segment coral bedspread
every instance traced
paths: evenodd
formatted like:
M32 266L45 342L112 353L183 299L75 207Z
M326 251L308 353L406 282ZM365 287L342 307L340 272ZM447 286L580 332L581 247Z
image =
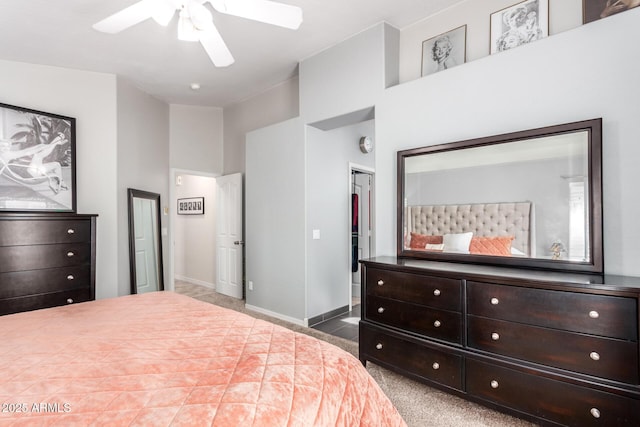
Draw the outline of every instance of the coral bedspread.
M331 344L243 314L169 292L159 292L102 300L0 317L0 426L92 425L191 426L405 426L404 422L391 403L356 358Z

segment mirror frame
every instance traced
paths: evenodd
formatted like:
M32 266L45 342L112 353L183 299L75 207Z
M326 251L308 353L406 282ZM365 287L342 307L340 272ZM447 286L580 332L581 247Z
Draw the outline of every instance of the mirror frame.
M602 178L602 118L593 119L479 138L404 150L397 153L397 257L402 258L425 259L429 260L529 268L597 274L604 274L603 239ZM405 159L410 157L505 143L569 133L574 133L579 131L588 131L588 147L589 217L589 239L590 259L586 262L579 262L564 260L554 260L539 258L522 258L481 255L427 252L404 249L404 221Z
M157 230L156 237L158 245L158 291L164 291L164 275L161 230L161 223L160 194L146 191L128 188L128 216L129 238L129 256L130 272L131 294L137 294L137 281L135 259L135 222L133 216L134 212L133 203L133 198L138 198L156 201L156 214L157 222L156 226Z

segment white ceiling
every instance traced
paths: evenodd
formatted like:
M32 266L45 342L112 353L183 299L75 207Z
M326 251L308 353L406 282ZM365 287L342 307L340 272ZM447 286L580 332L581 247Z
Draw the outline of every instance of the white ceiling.
M236 60L234 64L226 68L215 68L199 43L178 41L176 37L177 18L173 19L168 27L161 27L150 19L115 35L100 33L91 28L95 23L139 0L0 0L0 59L116 74L126 79L144 91L168 103L224 107L260 93L296 75L298 62L382 21L401 29L464 0L284 0L280 2L300 6L303 10L303 24L295 31L217 13L211 9L215 23ZM196 82L202 86L197 92L190 89L190 84Z

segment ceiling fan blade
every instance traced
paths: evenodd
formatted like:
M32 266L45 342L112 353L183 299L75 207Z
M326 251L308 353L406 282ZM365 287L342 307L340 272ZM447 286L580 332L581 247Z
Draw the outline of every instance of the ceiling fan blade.
M282 27L292 29L297 29L303 21L301 8L294 6L267 0L207 0L214 8L218 12L249 19Z
M206 30L198 32L200 33L199 40L209 57L216 67L225 67L234 63L234 59L226 44L215 26L212 23Z
M152 17L154 10L154 0L142 0L134 4L104 19L93 25L93 29L103 32L112 34L117 33Z

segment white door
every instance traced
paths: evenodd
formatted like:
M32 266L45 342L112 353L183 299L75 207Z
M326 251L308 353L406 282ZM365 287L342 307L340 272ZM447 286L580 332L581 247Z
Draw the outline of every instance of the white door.
M216 178L216 251L217 255L216 266L216 291L223 294L237 298L243 298L243 255L242 204L243 200L242 183L242 175L238 173Z
M370 195L371 187L370 183L371 175L364 173L357 173L352 176L353 181L352 185L353 191L358 195L357 214L358 221L357 234L357 260L370 258L370 241L371 235L370 212ZM360 265L358 262L357 267L357 271L352 272L352 285L359 285L361 281ZM355 291L353 295L358 295Z
M157 263L158 255L158 249L155 242L155 237L157 234L156 226L157 222L155 201L137 197L133 199L134 219L135 245L136 283L138 293L154 292L159 290L158 281L158 267Z

